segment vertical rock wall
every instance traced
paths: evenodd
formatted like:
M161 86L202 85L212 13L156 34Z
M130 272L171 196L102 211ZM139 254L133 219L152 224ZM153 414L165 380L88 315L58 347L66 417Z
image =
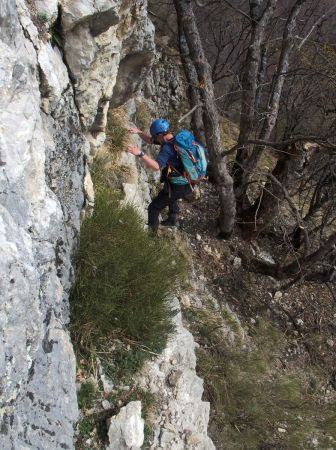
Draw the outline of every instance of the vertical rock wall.
M87 161L90 151L89 132L103 124L108 106L118 74L120 61L129 56L135 48L137 63L132 66L141 76L144 58L149 65L153 48L153 28L147 18L145 1L92 1L2 0L0 6L0 288L1 295L0 314L0 449L73 449L73 425L77 417L77 406L75 390L75 360L67 329L69 318L68 296L73 276L72 259L80 225L80 215L85 202L83 179L88 176ZM119 98L126 98L133 90L119 87Z

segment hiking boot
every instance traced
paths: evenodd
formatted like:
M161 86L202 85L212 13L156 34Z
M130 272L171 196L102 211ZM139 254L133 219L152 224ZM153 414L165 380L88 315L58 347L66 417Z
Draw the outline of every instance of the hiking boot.
M168 218L162 221L161 220L161 225L171 227L173 227L177 225L177 221L176 218L170 217L168 217Z

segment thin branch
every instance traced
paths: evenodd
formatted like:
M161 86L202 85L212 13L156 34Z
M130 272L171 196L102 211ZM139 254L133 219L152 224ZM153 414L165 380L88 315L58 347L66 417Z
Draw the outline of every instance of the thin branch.
M271 147L276 150L281 150L285 147L291 144L302 141L312 141L318 144L323 147L331 149L336 149L336 144L333 144L329 141L324 138L317 136L298 136L294 138L284 141L275 142L263 140L256 139L248 140L245 145L250 144L261 145ZM243 147L236 144L231 148L223 152L222 155L223 157L228 155L239 149L244 149L244 145ZM289 152L285 153L293 154Z
M313 32L317 26L321 23L323 19L333 11L336 7L336 5L334 5L317 20L313 25L307 35L303 38L301 42L298 46L298 50L300 50L305 43L309 37Z
M180 123L187 117L191 114L199 107L203 105L203 103L200 103L196 105L189 111L178 120L178 123Z
M264 187L258 182L259 186L263 187L262 188L261 195L260 194L258 206L256 210L254 219L255 231L257 231L257 218L261 203L263 196L264 191Z
M237 12L242 15L250 21L252 21L256 23L259 23L256 20L242 10L238 8L233 5L227 0L223 0L229 7Z
M296 206L292 200L287 190L283 185L273 174L265 172L258 172L258 174L262 175L271 179L273 183L274 183L278 186L279 186L283 193L284 197L287 201L294 214L296 218L297 224L303 232L304 236L305 246L304 255L302 256L306 257L310 248L310 243L307 229L301 216Z

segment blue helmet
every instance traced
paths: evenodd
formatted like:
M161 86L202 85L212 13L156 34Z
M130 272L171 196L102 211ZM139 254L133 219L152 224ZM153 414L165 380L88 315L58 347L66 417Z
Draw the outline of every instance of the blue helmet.
M163 133L165 133L170 130L169 129L170 125L168 121L164 119L160 118L153 121L150 127L150 132L151 136L155 137L157 135Z

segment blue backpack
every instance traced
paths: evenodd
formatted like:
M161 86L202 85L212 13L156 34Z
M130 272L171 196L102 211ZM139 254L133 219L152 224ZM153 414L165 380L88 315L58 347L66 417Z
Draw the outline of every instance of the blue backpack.
M169 178L170 183L175 184L185 184L189 183L191 185L196 184L207 179L206 175L207 165L208 165L204 147L198 143L192 133L187 130L182 130L176 134L172 142L176 151L180 157L184 168L184 173L177 175L175 174ZM176 172L174 169L171 170Z

